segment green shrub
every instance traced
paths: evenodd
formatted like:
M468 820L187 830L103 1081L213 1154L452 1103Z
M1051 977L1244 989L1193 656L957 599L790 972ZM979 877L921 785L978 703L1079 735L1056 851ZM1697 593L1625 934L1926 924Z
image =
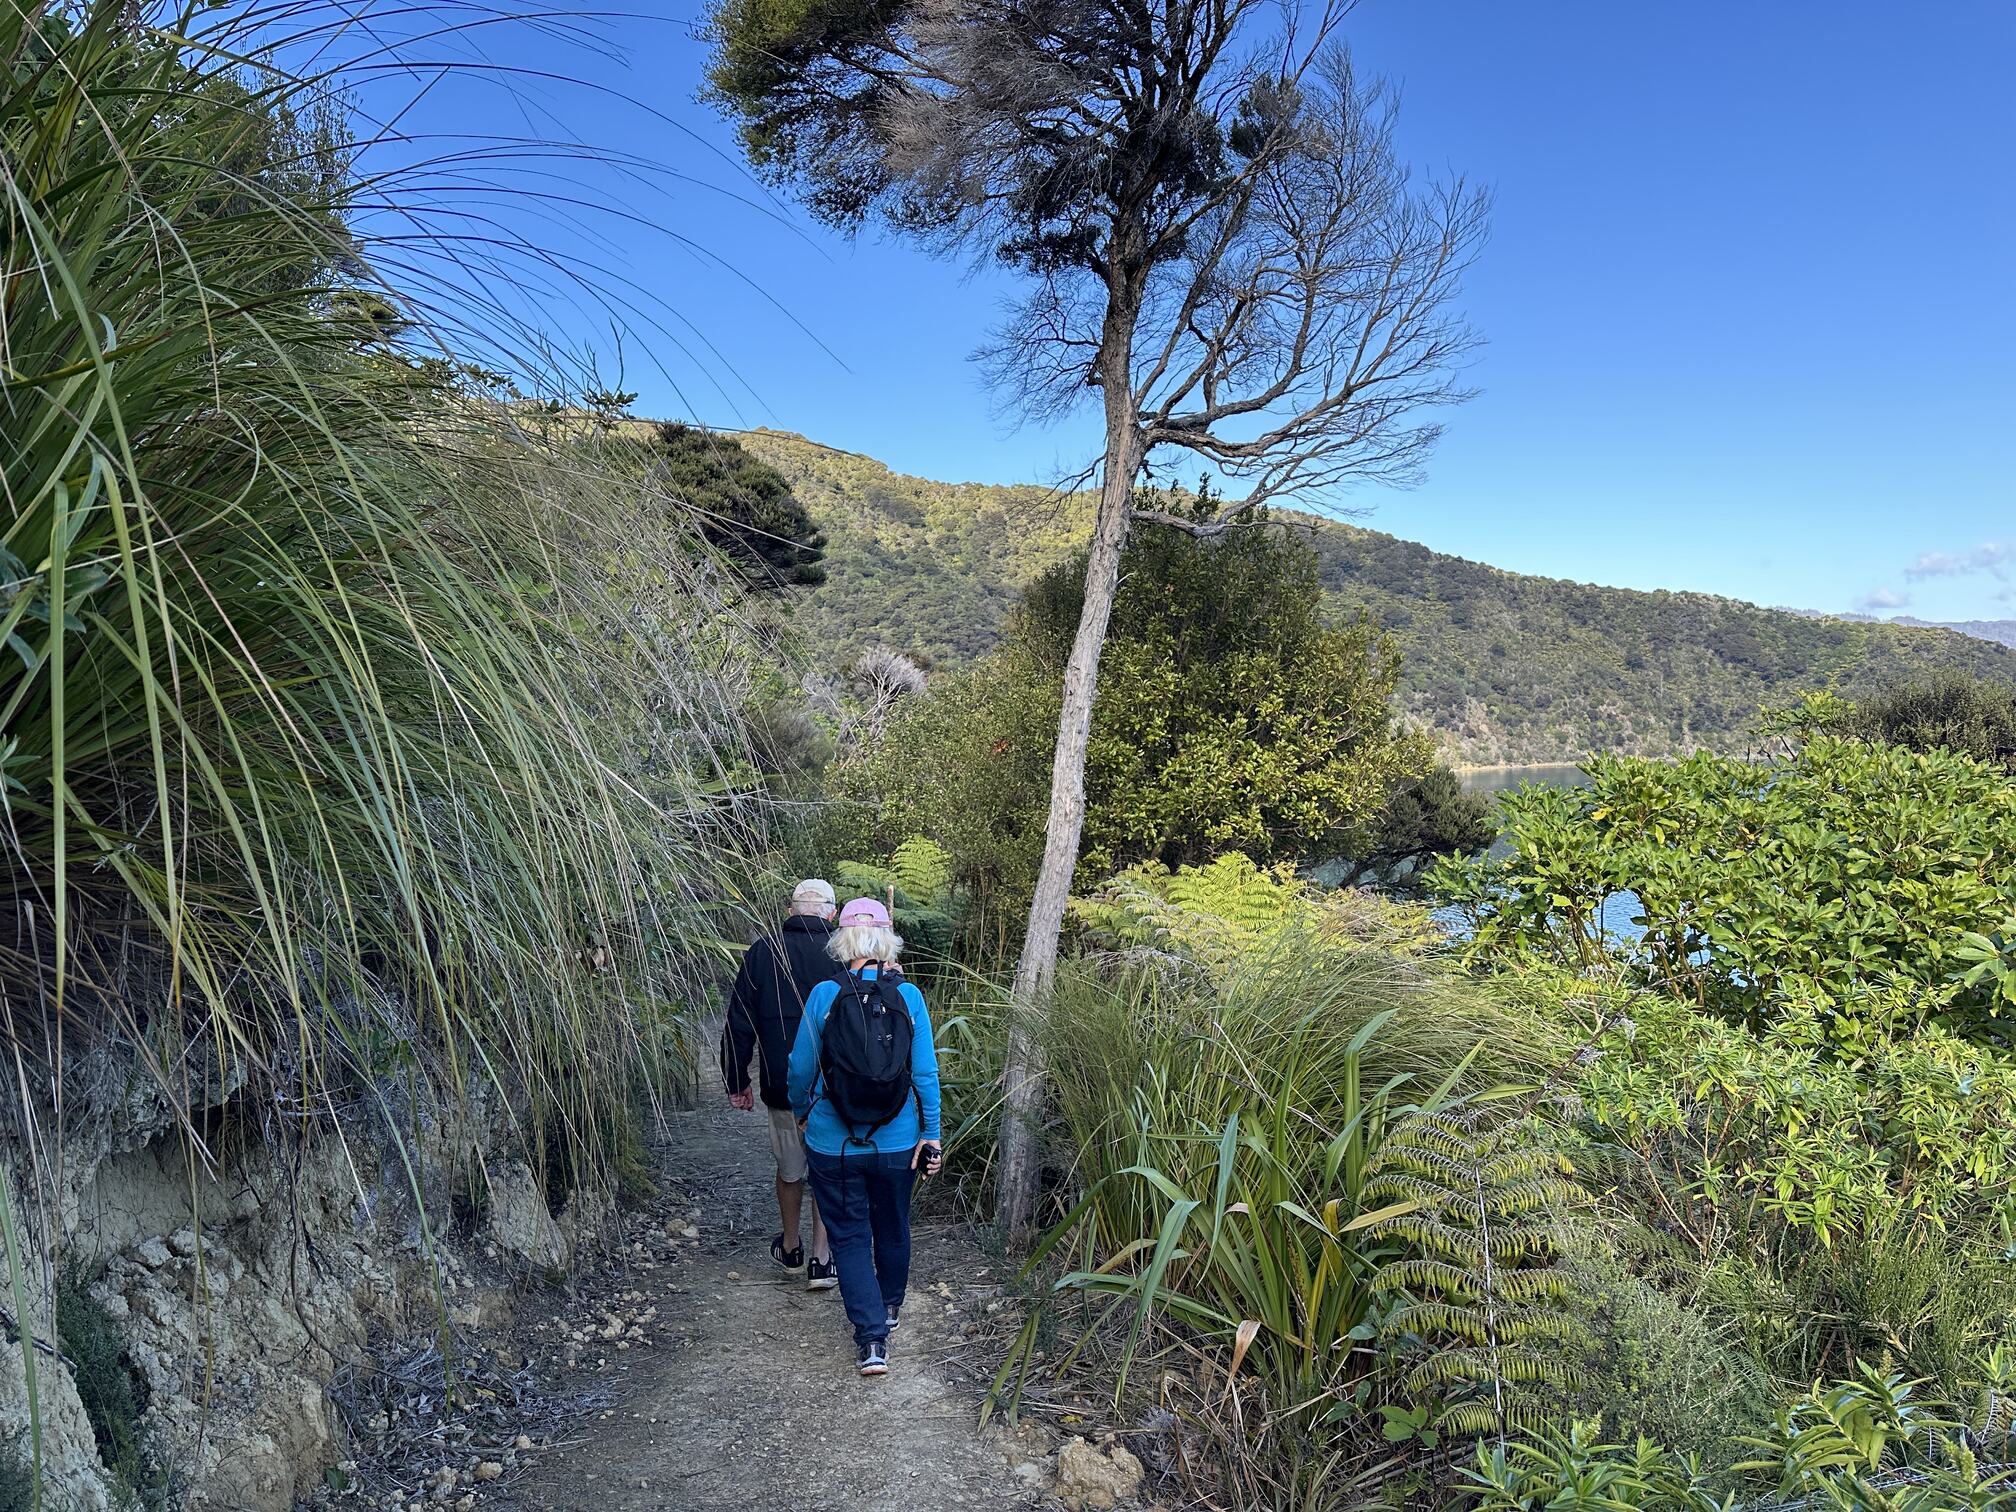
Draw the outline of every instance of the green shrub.
M830 811L821 828L827 855L886 855L914 836L924 835L953 859L953 882L966 906L965 942L970 956L1004 955L1026 919L1029 889L1040 859L1043 837L1040 816L1047 797L1055 714L1055 692L1031 666L1012 676L957 675L935 679L927 695L899 700L878 743L845 752L827 771ZM1047 738L1030 734L1046 727L1053 733Z
M70 1365L73 1381L98 1447L100 1460L123 1491L137 1497L157 1478L148 1454L142 1419L149 1398L145 1383L129 1362L123 1337L105 1307L86 1290L80 1273L66 1267L59 1275L56 1297L56 1323L59 1346Z
M1576 1113L1591 1139L1592 1167L1640 1217L1682 1247L1715 1316L1774 1372L1795 1379L1844 1375L1864 1361L1898 1361L1951 1396L1967 1360L2007 1334L2016 1318L2016 1284L2002 1258L2016 1230L2016 1064L1986 1047L1930 1027L1906 1035L1891 1023L1854 1020L1808 994L1756 1034L1662 997L1640 997L1630 1019L1611 1028L1580 1075Z
M1570 1248L1566 1262L1574 1295L1586 1312L1586 1333L1564 1350L1569 1418L1597 1420L1603 1435L1629 1443L1643 1438L1699 1460L1715 1471L1725 1470L1739 1455L1739 1438L1764 1428L1775 1401L1775 1382L1753 1357L1729 1341L1710 1317L1632 1272L1600 1235L1586 1231Z
M1702 754L1674 763L1598 757L1589 764L1586 789L1528 787L1500 798L1511 851L1497 860L1441 863L1431 881L1465 913L1473 953L1486 962L1538 960L1579 969L1617 968L1656 988L1757 1025L1806 983L1851 1010L1863 991L1903 986L1910 1019L1947 1023L1994 1039L2015 1002L1984 975L1960 982L1975 959L1960 954L1969 933L1986 933L2016 912L2016 776L1943 751L1923 753L1821 735L1775 762L1759 763ZM1623 936L1602 928L1603 907L1624 893L1636 897L1641 932Z
M1834 725L1845 733L1918 751L1944 750L2016 770L2016 684L1992 681L1957 669L1937 674L1924 682L1897 685L1855 703Z
M791 490L789 482L772 467L746 452L735 438L676 422L657 425L652 459L667 491L684 509L666 523L675 531L696 517L709 540L717 545L759 591L776 591L786 586L811 586L825 581L824 538Z
M1592 1512L1715 1512L1727 1504L1715 1496L1696 1464L1642 1438L1628 1444L1605 1442L1594 1420L1579 1420L1565 1426L1548 1426L1520 1439L1478 1446L1473 1463L1462 1474L1462 1485L1475 1512L1536 1512L1540 1509L1588 1509Z
M1150 859L1174 868L1236 849L1263 861L1337 856L1361 827L1377 824L1396 790L1419 779L1434 767L1427 736L1399 720L1392 703L1402 664L1397 643L1362 614L1335 624L1325 620L1316 553L1291 530L1253 518L1246 528L1204 538L1162 523L1137 524L1125 545L1087 753L1083 863L1093 877ZM1004 671L1029 667L1055 695L1076 630L1084 595L1085 561L1082 553L1033 580L1010 627L1010 641L1028 660L1002 659ZM1157 500L1155 506L1182 510L1187 500ZM1047 802L1031 817L1040 830Z
M1495 840L1499 830L1490 796L1468 791L1455 771L1444 763L1395 788L1382 815L1353 829L1343 843L1342 880L1348 885L1375 883L1410 891L1419 887L1424 869L1442 855L1470 856L1483 851Z
M1733 1512L1744 1504L1846 1512L1994 1512L2016 1506L2016 1473L1989 1465L1951 1420L1925 1408L1904 1378L1866 1369L1850 1379L1815 1388L1784 1408L1765 1431L1745 1439L1751 1457L1735 1467L1766 1491L1754 1500L1728 1491L1702 1473L1699 1463L1642 1437L1633 1443L1606 1442L1594 1420L1556 1426L1480 1449L1462 1479L1474 1512L1536 1512L1540 1509L1601 1509L1606 1512Z
M1814 1388L1782 1410L1767 1431L1749 1441L1757 1454L1740 1465L1794 1504L1810 1501L1845 1512L1987 1512L2016 1507L2016 1472L1987 1467L1951 1418L1925 1406L1906 1378L1864 1366L1853 1378Z
M1820 1241L1879 1230L1908 1218L1951 1233L2016 1222L2016 1059L1932 1027L1910 1031L1893 1020L1857 1021L1837 1001L1806 991L1764 1030L1753 1034L1666 998L1644 997L1605 1035L1581 1078L1582 1113L1598 1137L1642 1157L1652 1200L1667 1204L1669 1222L1706 1254L1731 1226L1746 1234L1777 1226L1808 1232ZM1853 1043L1844 1045L1840 1031L1859 1022Z
M2016 1336L2016 1286L2003 1241L1972 1228L1943 1233L1903 1217L1818 1243L1798 1234L1735 1236L1703 1269L1699 1293L1753 1353L1779 1376L1796 1381L1839 1375L1866 1363L1904 1368L1945 1405L1963 1401L1981 1355Z

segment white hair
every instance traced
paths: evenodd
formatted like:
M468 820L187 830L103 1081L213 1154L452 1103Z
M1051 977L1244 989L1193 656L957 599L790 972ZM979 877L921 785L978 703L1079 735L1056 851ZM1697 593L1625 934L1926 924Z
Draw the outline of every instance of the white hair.
M791 915L830 917L838 904L832 885L822 878L806 878L797 884L790 899L789 910Z
M828 940L827 950L829 955L844 964L860 959L891 963L898 961L904 942L890 927L874 925L848 925L836 929Z

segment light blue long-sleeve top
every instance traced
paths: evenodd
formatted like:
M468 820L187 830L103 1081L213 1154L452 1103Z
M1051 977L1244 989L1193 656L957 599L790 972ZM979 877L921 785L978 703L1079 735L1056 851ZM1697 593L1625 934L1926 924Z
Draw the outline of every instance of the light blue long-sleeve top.
M819 984L809 993L789 1059L788 1086L792 1109L805 1124L805 1142L812 1151L835 1156L864 1147L852 1138L827 1099L819 1095L821 1033L842 985L831 980ZM935 1142L940 1139L940 1085L930 1018L921 991L905 980L895 988L913 1023L911 1070L916 1095L889 1123L874 1131L868 1142L880 1153L910 1151L921 1138ZM871 964L859 973L864 980L874 980L880 972Z

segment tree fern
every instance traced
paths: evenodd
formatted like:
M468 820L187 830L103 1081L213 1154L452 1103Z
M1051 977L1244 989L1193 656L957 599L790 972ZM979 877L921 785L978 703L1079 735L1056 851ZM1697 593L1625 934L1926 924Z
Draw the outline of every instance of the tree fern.
M1072 900L1071 912L1092 943L1112 949L1162 951L1191 961L1214 977L1291 936L1310 946L1374 946L1402 954L1419 954L1438 936L1427 912L1350 890L1324 891L1298 878L1287 864L1261 868L1245 855L1233 851L1202 865L1169 869L1152 862L1118 874L1088 896Z
M950 852L929 837L913 836L897 846L892 854L889 869L898 887L920 904L943 911L948 901L952 881L954 862Z
M902 842L886 862L840 861L832 869L832 877L841 894L862 894L879 897L893 892L893 921L913 954L942 959L950 956L962 917L962 904L952 885L952 859L942 846L921 835Z
M1414 1115L1391 1134L1365 1198L1368 1208L1405 1207L1376 1225L1376 1232L1403 1245L1403 1254L1383 1266L1375 1286L1386 1302L1382 1331L1398 1372L1397 1389L1406 1399L1435 1401L1443 1431L1470 1434L1500 1432L1535 1415L1508 1386L1565 1387L1562 1345L1585 1338L1587 1332L1569 1308L1570 1283L1558 1257L1556 1216L1583 1199L1560 1155L1531 1144L1529 1133L1488 1106L1471 1104Z

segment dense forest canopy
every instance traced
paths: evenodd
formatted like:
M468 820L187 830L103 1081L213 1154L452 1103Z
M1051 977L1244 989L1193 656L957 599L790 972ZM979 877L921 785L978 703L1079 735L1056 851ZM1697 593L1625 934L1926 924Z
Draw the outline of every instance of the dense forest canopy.
M1750 736L1759 708L1807 689L1855 696L1950 669L2016 682L2016 651L1949 632L1809 616L1696 593L1632 591L1510 573L1352 525L1309 522L1334 621L1366 612L1398 638L1404 656L1400 706L1435 732L1455 759L1477 763L1575 760L1593 751L1654 755L1737 745ZM1090 501L1037 487L938 482L897 475L876 461L779 432L753 431L740 438L749 450L781 471L826 537L829 584L806 599L803 618L815 641L842 656L886 646L950 666L967 664L995 646L1023 588L1083 543Z

